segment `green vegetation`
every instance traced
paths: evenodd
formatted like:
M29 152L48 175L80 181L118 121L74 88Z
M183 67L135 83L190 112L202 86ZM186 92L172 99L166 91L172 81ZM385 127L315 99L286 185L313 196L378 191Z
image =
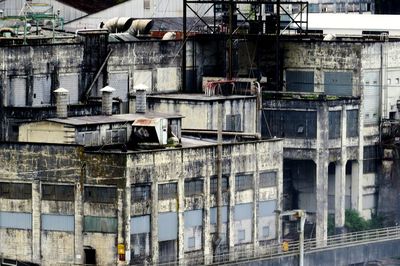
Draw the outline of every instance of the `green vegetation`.
M376 229L384 227L384 218L381 216L376 216L378 215L373 216L370 220L367 220L360 216L360 214L355 210L347 209L345 212L345 228L347 232L354 232L367 230ZM335 224L334 215L330 215L328 218L328 235L334 235L335 233Z

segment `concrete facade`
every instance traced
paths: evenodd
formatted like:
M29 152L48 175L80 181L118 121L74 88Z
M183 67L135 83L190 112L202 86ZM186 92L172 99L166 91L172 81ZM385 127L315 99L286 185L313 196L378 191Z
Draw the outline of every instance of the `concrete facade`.
M199 262L207 262L213 252L212 234L215 221L215 207L216 145L209 146L160 150L148 152L85 152L82 146L46 144L3 143L0 150L2 162L0 200L0 231L1 237L0 254L8 258L50 265L64 263L92 263L92 254L99 265L113 265L118 262L117 244L125 244L126 260L134 263L153 262L192 258ZM271 140L232 144L223 144L223 176L228 179L223 204L227 207L226 228L226 238L222 245L229 251L240 250L246 247L256 247L262 243L277 241L280 231L274 210L282 208L282 140ZM273 173L273 184L266 185L259 182L264 173ZM177 225L166 232L163 228L165 221L172 221ZM262 234L256 229L264 227L268 235Z

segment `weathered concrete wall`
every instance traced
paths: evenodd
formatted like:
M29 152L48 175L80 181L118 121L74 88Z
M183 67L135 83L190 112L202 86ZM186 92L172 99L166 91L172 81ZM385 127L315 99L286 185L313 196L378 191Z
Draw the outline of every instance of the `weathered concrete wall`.
M208 98L198 94L198 99L194 96L188 96L182 95L182 97L172 97L152 96L148 97L148 104L151 111L163 113L178 113L184 116L182 120L182 128L187 129L194 129L217 130L218 114L218 97ZM224 97L223 102L223 130L234 131L242 131L248 133L256 133L256 119L257 115L256 106L256 101L255 97L247 97L233 96L229 98ZM235 130L235 128L228 128L227 124L228 116L235 115L240 117L240 123Z

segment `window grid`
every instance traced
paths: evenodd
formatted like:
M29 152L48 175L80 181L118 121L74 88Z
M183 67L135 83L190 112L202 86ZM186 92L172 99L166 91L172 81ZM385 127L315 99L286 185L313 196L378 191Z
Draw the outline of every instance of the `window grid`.
M203 193L203 185L204 181L201 179L197 179L195 180L191 180L185 181L185 195L186 197L195 195L199 195Z
M42 199L44 200L65 201L74 201L74 186L72 185L57 185L43 184L42 187Z
M261 172L260 174L259 187L262 188L271 187L275 187L277 184L277 173L274 171L270 171L266 172Z
M236 191L241 191L251 189L253 188L253 175L251 174L240 174L235 177L235 183Z
M210 193L213 194L217 193L217 187L218 177L216 176L212 176L210 179ZM228 191L228 185L229 181L227 176L222 176L222 184L221 191L224 192Z
M158 187L158 198L159 200L172 199L177 198L177 183L169 183L165 184L160 184Z
M136 185L132 187L132 194L131 198L132 202L143 201L145 201L151 199L151 185L147 184L143 184L141 185Z
M101 187L87 186L84 191L85 199L86 202L99 203L115 203L116 199L116 188L114 187Z
M32 197L32 189L31 184L25 183L16 183L0 182L0 198L13 199L31 199Z

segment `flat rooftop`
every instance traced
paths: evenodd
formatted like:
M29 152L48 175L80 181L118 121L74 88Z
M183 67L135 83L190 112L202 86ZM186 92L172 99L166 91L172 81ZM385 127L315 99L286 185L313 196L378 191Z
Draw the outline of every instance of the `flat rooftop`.
M242 99L249 99L256 98L256 96L254 95L220 95L208 96L202 93L193 93L189 94L154 94L146 96L149 98L158 99L183 100L198 101L215 101L221 100Z
M93 125L101 124L120 123L132 122L138 119L146 118L147 119L162 118L169 119L178 118L182 118L183 116L176 114L170 114L149 112L147 113L142 113L122 114L107 116L103 115L93 116L85 116L62 118L52 118L45 120L48 121L74 126Z

